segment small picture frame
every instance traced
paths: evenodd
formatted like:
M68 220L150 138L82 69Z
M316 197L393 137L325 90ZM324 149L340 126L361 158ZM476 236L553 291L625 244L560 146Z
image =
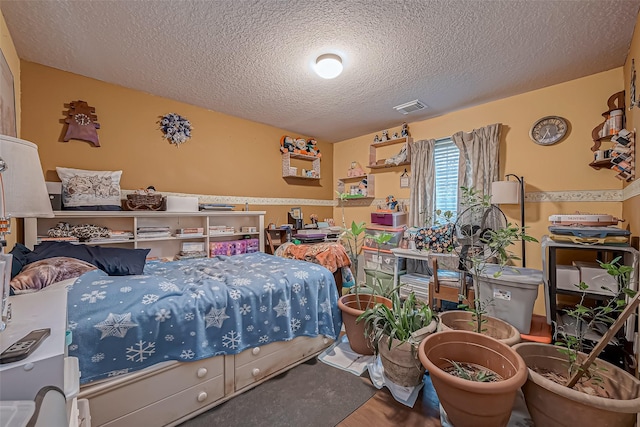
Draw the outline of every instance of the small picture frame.
M290 212L292 217L295 219L302 219L302 211L300 207L294 207L296 208L291 208Z
M410 178L406 169L405 169L403 174L400 177L400 188L409 188L410 186Z

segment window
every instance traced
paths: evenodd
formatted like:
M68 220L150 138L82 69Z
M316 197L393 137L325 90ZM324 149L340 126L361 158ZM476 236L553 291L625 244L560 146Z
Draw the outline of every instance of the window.
M436 141L434 150L435 172L435 195L434 210L449 211L454 212L454 219L457 209L458 183L458 172L459 150L450 138L442 139Z

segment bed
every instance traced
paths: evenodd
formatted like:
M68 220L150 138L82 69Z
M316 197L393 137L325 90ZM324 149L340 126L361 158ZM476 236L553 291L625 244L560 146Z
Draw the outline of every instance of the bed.
M342 321L337 305L338 293L332 273L320 265L259 253L169 262L147 262L141 274L117 276L109 275L101 269L91 269L68 284L68 323L73 335L68 354L79 359L81 378L80 399L89 399L92 426L177 425L316 355L331 344L339 335Z

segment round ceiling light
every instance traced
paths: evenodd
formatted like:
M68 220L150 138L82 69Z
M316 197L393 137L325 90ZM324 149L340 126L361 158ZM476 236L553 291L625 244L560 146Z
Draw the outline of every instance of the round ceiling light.
M335 54L323 54L317 58L315 68L316 73L321 77L327 79L332 79L340 75L343 69L342 61L341 57Z

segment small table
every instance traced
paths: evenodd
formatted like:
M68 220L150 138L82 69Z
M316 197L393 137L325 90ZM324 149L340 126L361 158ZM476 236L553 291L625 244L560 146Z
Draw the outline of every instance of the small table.
M406 249L398 248L392 248L391 251L395 257L394 270L394 274L393 285L395 289L399 284L399 261L401 258L428 261L429 250Z

